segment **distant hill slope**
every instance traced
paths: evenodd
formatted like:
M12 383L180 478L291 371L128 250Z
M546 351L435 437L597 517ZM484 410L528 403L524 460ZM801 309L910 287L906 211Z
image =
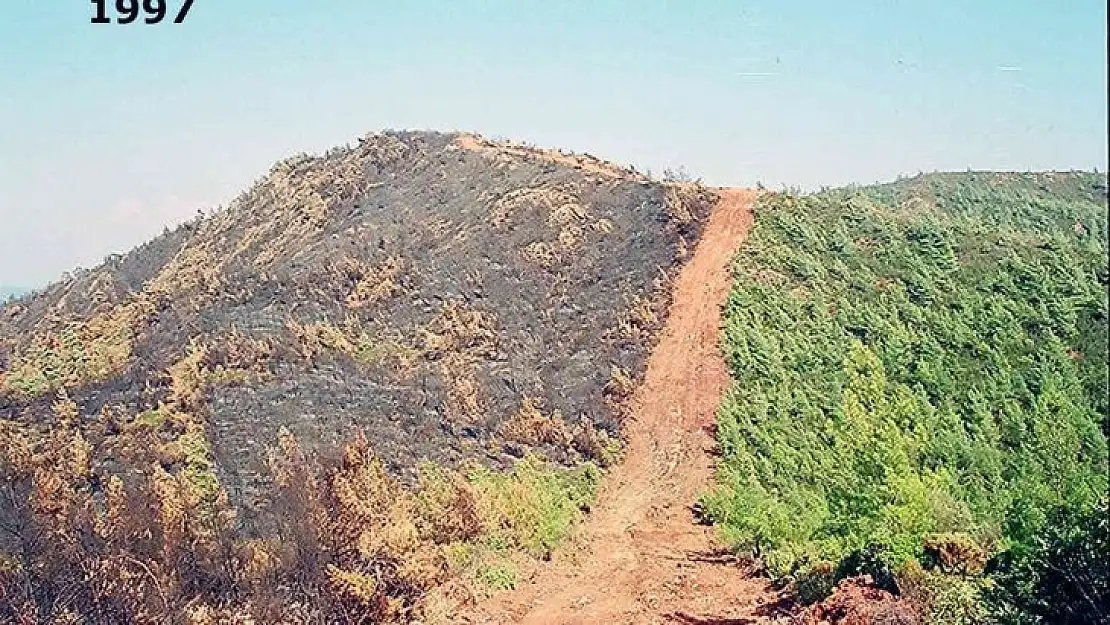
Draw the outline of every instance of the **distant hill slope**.
M835 190L804 196L768 194L757 204L755 228L735 261L735 285L726 308L724 347L734 382L720 410L717 431L723 457L719 472L721 487L707 498L707 510L738 548L759 556L775 576L798 578L802 595L818 599L839 577L865 573L917 603L924 623L987 622L986 610L1022 610L1047 622L1097 622L1097 605L1110 599L1105 559L1095 555L1106 545L1105 525L1090 520L1105 515L1108 453L1107 358L1107 177L1076 173L970 173L927 175L879 186ZM988 562L995 591L980 576Z
M665 282L698 236L713 197L695 186L664 185L594 158L499 144L471 135L401 132L371 136L320 157L301 156L285 160L227 207L0 310L0 418L46 430L60 418L50 406L61 393L73 399L93 452L96 473L131 475L145 462L129 436L144 424L166 446L185 438L211 456L212 472L248 521L266 477L266 453L285 427L306 447L334 457L356 429L365 430L374 452L396 472L411 477L419 462L477 460L500 466L534 447L561 461L603 456L620 423L615 404L642 374L651 338L665 310ZM166 464L170 471L188 468L181 455Z

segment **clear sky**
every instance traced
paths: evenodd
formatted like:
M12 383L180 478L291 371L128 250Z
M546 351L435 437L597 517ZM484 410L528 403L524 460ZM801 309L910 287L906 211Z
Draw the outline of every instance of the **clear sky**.
M1106 6L1102 0L878 0L807 1L743 0L513 1L196 0L185 24L92 25L92 4L77 0L7 0L0 9L0 284L39 286L77 265L94 266L108 253L126 250L201 209L223 204L285 155L346 143L369 131L390 128L466 130L584 152L653 170L678 165L714 184L803 187L877 181L936 169L1106 169L1107 156Z

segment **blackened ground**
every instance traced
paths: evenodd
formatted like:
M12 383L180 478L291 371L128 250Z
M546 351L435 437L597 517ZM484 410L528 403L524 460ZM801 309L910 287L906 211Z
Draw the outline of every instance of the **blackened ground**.
M38 337L103 316L143 296L156 303L156 310L139 324L131 356L115 375L67 389L90 424L90 437L101 450L109 448L113 431L95 423L104 407L133 416L166 400L169 386L166 369L186 356L189 344L218 347L232 336L263 341L273 346L260 375L245 383L209 385L200 408L221 480L249 525L266 482L265 457L280 428L289 428L306 447L330 457L356 429L365 429L377 453L395 473L410 477L420 461L503 465L530 446L512 439L504 425L528 402L578 432L591 425L597 436L618 435L620 419L613 400L642 378L647 356L667 308L667 283L697 239L715 196L694 185L663 185L630 171L580 157L552 157L549 152L487 142L468 135L402 132L371 136L321 156L285 160L229 206L91 270L84 271L0 311L0 367L12 361ZM314 324L339 329L374 356L362 359L341 348L307 351L293 328ZM48 421L50 397L24 398L0 397L0 418ZM555 459L572 463L582 452L547 440L530 442ZM384 285L374 296L359 298L359 281L369 291Z

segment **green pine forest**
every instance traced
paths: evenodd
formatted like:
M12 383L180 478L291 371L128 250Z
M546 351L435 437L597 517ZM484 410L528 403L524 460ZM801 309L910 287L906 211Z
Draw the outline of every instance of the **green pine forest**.
M758 559L775 578L795 583L800 595L824 596L838 578L863 573L926 606L926 622L1096 622L1107 617L1107 318L1107 177L1099 173L1012 173L928 174L883 185L798 194L768 193L758 202L752 235L734 259L734 286L726 304L723 346L733 382L718 412L718 437L722 455L717 486L705 496L704 507L729 542Z

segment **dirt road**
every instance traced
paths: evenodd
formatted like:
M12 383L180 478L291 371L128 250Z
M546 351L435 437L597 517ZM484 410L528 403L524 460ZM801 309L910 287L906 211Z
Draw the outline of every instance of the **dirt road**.
M625 425L628 442L624 461L612 470L583 530L582 548L564 551L516 590L479 606L480 613L468 619L471 623L578 624L659 623L757 623L760 604L775 600L765 580L750 577L727 558L722 558L711 528L696 524L691 508L700 493L712 483L713 415L729 379L719 350L720 308L730 288L729 261L751 227L754 191L725 189L693 256L676 279L673 304L660 341L650 358L644 383L632 398L631 420Z

